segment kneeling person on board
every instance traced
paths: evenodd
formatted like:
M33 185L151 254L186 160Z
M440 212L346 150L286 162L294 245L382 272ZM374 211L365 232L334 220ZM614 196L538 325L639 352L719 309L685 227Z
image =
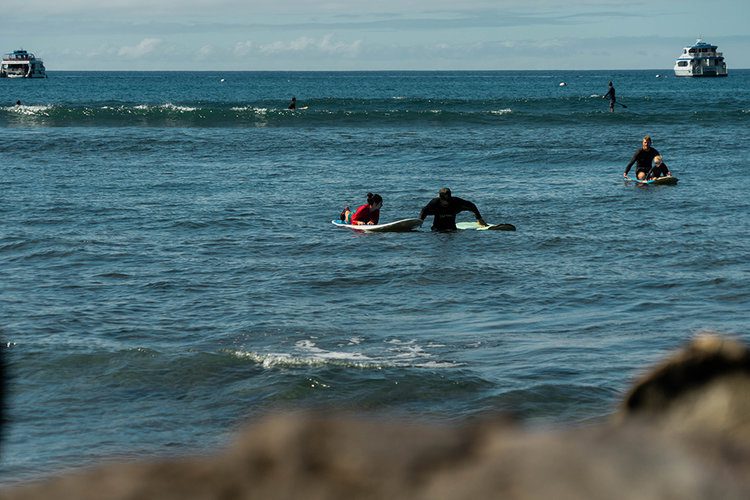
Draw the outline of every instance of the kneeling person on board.
M449 188L445 187L440 190L437 198L433 198L420 212L419 218L423 220L430 215L434 215L432 229L437 231L456 230L455 216L462 211L471 211L475 216L477 221L480 226L487 226L475 204L469 201L457 197L453 197Z
M367 203L360 206L357 209L351 217L351 224L358 225L374 225L378 223L381 208L383 203L383 199L379 194L367 193Z
M637 163L636 170L636 178L644 181L650 172L653 159L660 154L655 148L651 147L651 138L647 134L642 141L642 147L636 151L625 169L623 176L627 178L629 172L633 164Z
M655 179L660 177L671 176L671 172L667 166L663 161L661 156L657 155L654 159L654 165L648 175L648 179Z

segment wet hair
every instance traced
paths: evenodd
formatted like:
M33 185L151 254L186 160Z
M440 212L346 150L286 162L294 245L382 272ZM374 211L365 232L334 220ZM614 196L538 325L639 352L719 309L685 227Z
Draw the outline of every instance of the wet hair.
M613 86L613 82L611 81L609 81L609 86Z
M451 198L451 191L448 187L444 187L440 189L438 194L439 198L444 199L446 200Z
M663 159L661 155L658 155L654 157L654 162L659 164L663 163Z
M373 205L378 203L382 204L383 200L380 194L367 193L367 201L368 205Z
M643 140L651 142L652 140L650 136L651 135L647 135L645 136L644 136Z

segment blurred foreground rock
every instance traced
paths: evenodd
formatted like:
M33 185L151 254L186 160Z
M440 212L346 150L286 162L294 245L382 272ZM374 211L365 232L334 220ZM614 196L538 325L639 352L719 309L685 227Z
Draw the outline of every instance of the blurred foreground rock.
M744 345L717 337L701 337L651 371L634 386L610 422L567 430L529 432L504 419L487 420L456 427L362 419L349 416L266 417L240 436L233 448L213 457L109 466L0 492L0 499L161 499L460 499L469 498L538 499L750 499L750 353Z

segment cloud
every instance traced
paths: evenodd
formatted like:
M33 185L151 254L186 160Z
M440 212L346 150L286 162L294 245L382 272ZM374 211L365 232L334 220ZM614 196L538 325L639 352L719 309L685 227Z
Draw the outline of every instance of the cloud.
M197 59L203 60L211 58L217 51L213 46L209 44L210 45L205 45L201 47L197 50L196 55Z
M140 43L135 46L129 46L121 47L118 51L118 55L124 57L133 59L138 58L153 52L162 44L162 40L158 38L145 38Z
M246 41L242 42L239 42L235 44L233 51L235 55L239 57L243 57L249 54L254 50L255 46L254 42L250 41Z
M328 34L320 38L303 36L289 41L276 41L268 43L256 43L252 41L238 42L235 46L233 50L236 56L245 56L252 53L263 55L296 54L305 53L323 55L355 56L360 52L362 44L362 40L356 40L350 43L335 40L332 34Z

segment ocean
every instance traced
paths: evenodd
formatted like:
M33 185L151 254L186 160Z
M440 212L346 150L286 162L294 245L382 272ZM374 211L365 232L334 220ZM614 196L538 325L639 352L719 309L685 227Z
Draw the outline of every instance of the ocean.
M0 485L111 461L205 453L227 444L240 426L267 413L330 409L378 416L453 423L495 412L513 413L531 427L582 425L611 415L631 383L651 365L702 331L717 331L747 340L750 305L749 226L750 70L731 70L728 79L677 79L669 71L387 72L51 72L45 80L0 79L0 314L0 340L9 376L0 457ZM360 234L330 224L346 204L355 209L371 191L384 197L381 221L414 217L443 186L477 204L488 223L514 223L517 232L430 232L430 222L412 233ZM622 180L623 169L647 133L678 180L678 185L637 187ZM612 79L622 106L610 114L603 94ZM305 110L286 110L292 95Z

